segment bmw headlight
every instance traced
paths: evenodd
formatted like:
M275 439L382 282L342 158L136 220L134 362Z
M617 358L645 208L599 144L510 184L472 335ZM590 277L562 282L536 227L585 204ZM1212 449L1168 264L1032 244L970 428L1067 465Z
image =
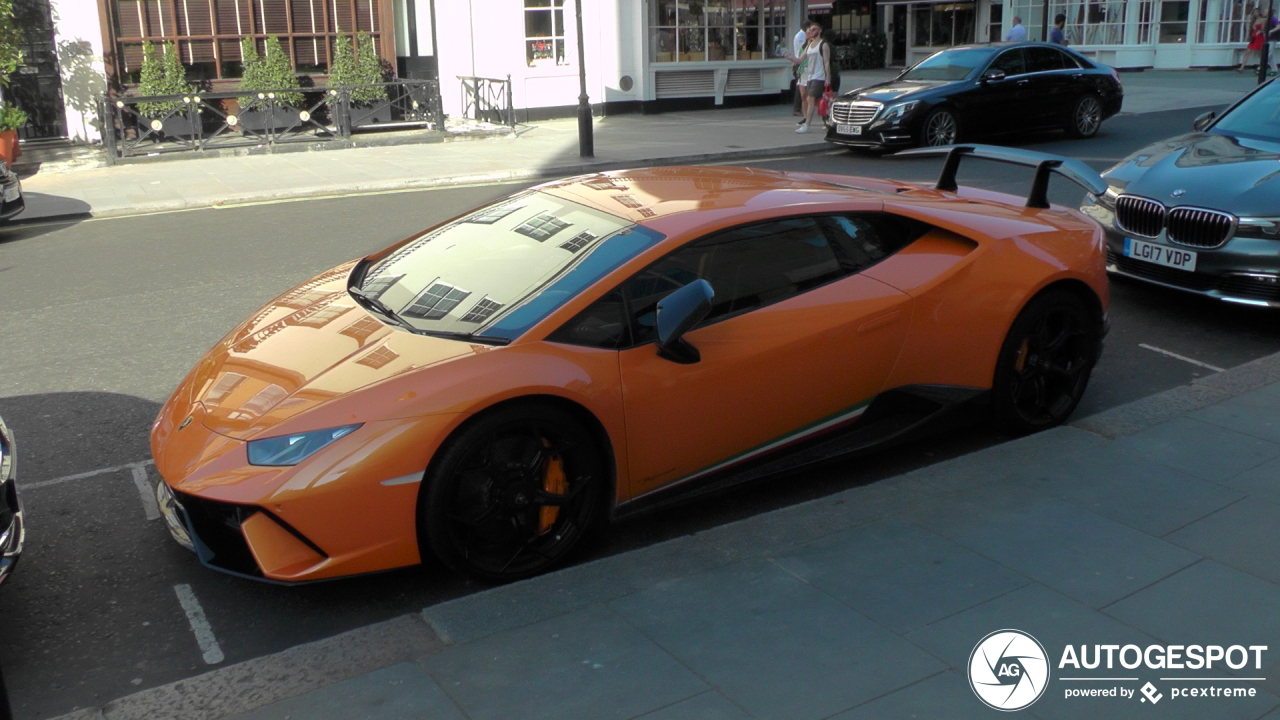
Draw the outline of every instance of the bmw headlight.
M1237 235L1272 238L1273 239L1280 238L1280 217L1242 217L1238 219Z
M886 122L899 120L914 109L919 103L917 100L891 105L886 109L881 119Z
M269 466L290 466L295 465L326 446L358 429L362 424L345 426L250 441L248 445L248 456L250 465Z

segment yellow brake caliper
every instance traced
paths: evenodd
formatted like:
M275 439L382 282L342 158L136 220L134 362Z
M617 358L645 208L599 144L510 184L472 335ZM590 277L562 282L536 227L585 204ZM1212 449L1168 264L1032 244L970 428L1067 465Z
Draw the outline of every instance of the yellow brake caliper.
M567 483L561 457L557 454L553 454L547 461L544 476L544 491L550 494L563 495L567 490ZM540 508L539 529L538 534L543 535L550 531L554 524L559 512L559 506L544 506Z

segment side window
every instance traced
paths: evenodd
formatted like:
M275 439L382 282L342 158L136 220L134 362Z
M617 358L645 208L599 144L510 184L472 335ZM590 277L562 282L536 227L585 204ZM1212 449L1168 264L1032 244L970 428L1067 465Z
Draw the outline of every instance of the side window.
M1023 48L1014 48L1005 51L998 55L989 67L988 70L1000 70L1004 72L1006 76L1020 75L1026 72L1023 52Z
M635 333L634 344L649 342L656 336L656 306L658 301L674 290L698 279L707 279L715 293L712 309L702 324L778 302L847 274L830 242L817 221L812 218L794 218L758 224L720 233L688 245L643 271L623 285Z
M1077 57L1069 53L1054 49L1061 57L1062 65L1063 69L1078 69L1082 66Z
M584 346L614 349L629 345L629 327L621 292L615 289L588 307L548 337L548 341Z
M928 226L886 214L862 214L858 215L825 217L822 221L832 241L843 267L851 272L858 272L897 252L924 233Z
M1027 71L1032 73L1050 71L1063 69L1063 53L1053 48L1045 47L1027 47L1026 51L1027 57Z

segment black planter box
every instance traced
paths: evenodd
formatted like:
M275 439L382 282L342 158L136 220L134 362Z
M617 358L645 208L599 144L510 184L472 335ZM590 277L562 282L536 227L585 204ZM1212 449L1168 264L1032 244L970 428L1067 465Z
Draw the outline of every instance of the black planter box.
M349 108L351 127L355 129L383 123L390 123L392 118L391 104L381 103L375 107L365 107L353 106Z
M147 130L151 130L156 134L164 137L183 138L191 138L196 135L199 127L199 116L194 124L186 112L182 113L169 116L160 120L161 127L157 130L155 126L157 120L149 118L142 118Z
M299 109L291 107L276 107L271 109L263 108L257 108L246 110L241 110L238 117L240 127L245 131L258 133L279 132L295 125L301 128Z

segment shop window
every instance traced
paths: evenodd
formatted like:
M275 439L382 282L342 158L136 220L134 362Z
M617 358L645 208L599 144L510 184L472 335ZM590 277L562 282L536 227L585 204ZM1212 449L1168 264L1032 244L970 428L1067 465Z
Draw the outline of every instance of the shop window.
M654 0L650 3L649 34L651 55L654 62L683 62L760 60L769 57L783 57L790 46L790 38L786 27L786 0L708 0L704 2L687 2L683 0Z
M1161 5L1161 16L1158 43L1185 43L1187 39L1189 12L1189 0L1165 0Z
M529 67L566 65L565 46L565 33L564 0L524 0L524 10L526 57Z
M990 5L989 13L987 37L989 42L999 42L1003 40L1002 32L1003 18L1003 5L997 4ZM1012 27L1012 21L1010 17L1010 27Z
M974 42L975 3L943 3L927 5L913 5L914 45L918 47L947 47Z

